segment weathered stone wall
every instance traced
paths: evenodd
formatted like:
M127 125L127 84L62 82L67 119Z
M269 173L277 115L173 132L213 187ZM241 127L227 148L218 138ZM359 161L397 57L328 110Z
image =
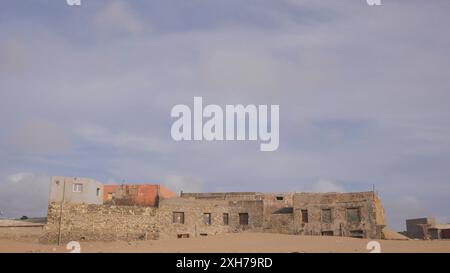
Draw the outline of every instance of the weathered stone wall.
M236 232L246 230L272 232L285 233L292 233L293 228L292 207L292 198L294 193L270 193L248 192L227 192L223 193L182 193L181 197L186 199L207 200L228 200L230 208L230 221L231 231ZM248 225L239 225L239 213L249 213L249 221Z
M160 201L160 207L158 210L160 230L160 238L194 237L212 235L229 232L230 230L230 224L226 225L223 221L223 213L230 213L227 201L221 200L202 200L178 198L171 198ZM184 214L184 223L174 223L173 218L173 212L180 212ZM205 223L204 218L205 213L211 213L211 223L209 224Z
M263 223L263 200L241 200L239 201L230 201L228 202L230 214L230 223L232 232L238 232L247 230L256 231L262 231ZM240 223L239 214L246 213L248 214L248 225L243 225Z
M385 226L384 213L381 203L377 204L375 201L375 196L373 192L363 192L359 193L299 193L295 194L293 199L294 213L293 217L294 221L294 233L308 235L325 235L344 236L374 238L381 238L382 234L382 230ZM348 209L359 209L359 221L355 222L349 221L349 213ZM322 214L322 210L331 210L331 221L324 221ZM308 222L302 220L302 210L308 211Z
M280 214L276 213L270 215L265 218L264 231L263 229L264 232L273 233L288 234L292 234L294 233L293 222L293 215L292 213Z
M50 203L48 211L48 221L45 230L45 234L40 241L51 243L58 242L59 230L61 230L61 241L66 242L74 240L78 241L87 240L101 240L105 241L114 240L123 240L156 239L159 235L159 229L157 217L157 209L152 207L119 206L88 204L71 204L65 203L61 212L61 205L58 203Z
M293 211L293 193L268 193L262 195L264 204L263 215L263 221L264 219L263 228L264 232L291 234L293 233L293 219L292 215Z
M433 216L428 218L424 218L408 219L406 221L406 234L409 238L420 239L428 239L429 235L427 234L427 230L428 228L436 225L436 220Z

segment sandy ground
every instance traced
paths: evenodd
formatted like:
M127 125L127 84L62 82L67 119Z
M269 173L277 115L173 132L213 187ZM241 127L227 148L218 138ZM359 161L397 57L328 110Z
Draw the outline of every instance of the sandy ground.
M81 242L81 252L202 252L307 252L334 252L367 253L370 251L366 249L367 243L371 240L361 239L336 237L304 236L258 233L240 233L238 234L226 234L207 237L167 240L126 242L122 241L110 242ZM381 247L381 252L445 252L450 253L450 240L434 241L425 241L411 240L407 241L385 240L378 240ZM44 252L69 252L65 246L44 245L37 242L37 238L32 237L11 239L0 235L0 252L33 252L37 253Z

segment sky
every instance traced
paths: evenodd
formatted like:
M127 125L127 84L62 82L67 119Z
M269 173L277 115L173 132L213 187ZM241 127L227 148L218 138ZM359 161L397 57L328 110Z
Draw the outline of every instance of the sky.
M450 222L450 36L448 31L450 0L417 1L383 0L381 6L370 6L363 0L217 0L211 1L189 0L81 0L81 6L68 6L64 0L0 0L0 205L1 217L46 216L50 177L54 175L88 177L107 183L157 183L166 185L175 191L249 191L272 192L308 191L370 191L374 185L384 205L389 227L403 231L405 218L435 216L442 223ZM204 104L280 105L280 143L277 151L261 152L256 141L174 141L169 133L174 120L170 114L172 107L178 104L193 105L193 96L202 96Z

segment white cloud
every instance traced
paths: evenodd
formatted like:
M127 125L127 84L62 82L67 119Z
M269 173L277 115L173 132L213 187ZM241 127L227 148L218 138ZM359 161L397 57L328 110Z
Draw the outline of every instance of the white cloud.
M151 136L139 135L134 135L129 133L123 132L117 133L111 132L106 129L95 126L83 126L77 130L78 136L85 141L86 141L100 145L107 145L111 147L111 148L134 152L168 152L168 148L167 144L159 139L155 138Z
M335 182L328 180L319 180L314 184L313 189L314 192L343 192L345 191L344 188L339 185Z
M13 218L25 215L29 217L46 217L50 180L50 175L25 172L21 172L19 173L15 173L10 175L0 183L0 211L2 211L4 217Z
M387 209L386 213L388 221L388 225L395 229L400 231L405 229L405 221L408 219L418 218L425 217L433 217L434 215L428 213L428 212L425 208L423 203L419 201L417 197L409 195L401 195L397 197L383 198L382 199L385 209Z
M199 192L203 191L204 187L203 186L203 182L198 178L181 176L179 175L167 175L163 181L163 184L173 191L176 192Z
M9 175L7 180L12 183L18 183L24 180L25 179L32 177L34 175L31 173L16 173L16 174Z
M24 154L40 155L57 154L62 154L70 152L72 149L72 140L64 129L52 121L44 119L33 119L26 122L16 129L10 134L9 141L12 145L7 148L10 149L14 149L15 153Z
M112 1L94 17L94 30L70 23L70 17L54 25L26 25L29 21L17 16L16 21L0 26L0 71L0 133L12 131L23 119L39 115L73 128L80 123L98 124L101 129L91 128L74 136L82 158L65 157L61 159L43 162L10 160L20 152L9 148L0 156L2 172L9 173L27 164L57 173L63 165L65 171L80 175L87 172L128 180L160 180L168 174L182 174L193 177L202 176L208 189L224 188L274 191L281 187L289 191L296 186L286 181L314 181L321 177L330 178L310 187L310 191L342 191L342 187L332 181L361 181L369 187L375 181L378 188L398 196L431 193L448 194L448 158L450 145L448 76L449 62L443 59L448 50L448 35L442 35L448 22L447 0L431 5L416 1L406 4L394 1L375 9L360 2L292 0L296 7L277 8L277 22L288 22L273 29L243 21L217 24L216 18L201 13L201 6L195 6L197 18L172 16L184 11L177 7L171 8L166 22L185 23L188 31L159 29L150 35L145 31L150 25L139 18L132 1ZM280 104L280 149L276 153L261 155L248 143L172 143L168 129L170 108L177 103L190 103L193 95L204 95L207 102L216 104L243 103ZM38 127L24 130L17 136L15 148L47 155L49 151L65 151L63 130ZM355 136L352 130L343 135L311 126L313 120L356 119L375 124L369 131ZM401 219L406 211L401 204L386 202L387 213ZM180 189L191 187L190 179L174 176L172 184ZM242 12L252 23L256 12L248 6ZM107 39L116 34L136 34L133 39ZM19 72L26 68L26 77L10 77L8 72ZM270 7L265 2L257 6L266 16ZM442 216L449 213L445 203L436 209ZM119 150L121 157L110 158L108 152ZM424 206L438 201L420 199ZM414 208L414 200L402 204ZM225 8L235 10L235 1ZM61 36L60 25L68 35ZM87 157L85 143L91 149ZM0 143L0 148L7 147L9 143ZM135 152L149 153L148 158ZM82 38L71 34L83 32ZM213 20L216 24L206 27Z
M104 32L108 32L117 33L124 32L130 34L137 34L142 31L143 27L138 17L129 5L124 1L119 1L115 0L108 3L107 7L100 11L96 16L94 20L94 24L100 31Z

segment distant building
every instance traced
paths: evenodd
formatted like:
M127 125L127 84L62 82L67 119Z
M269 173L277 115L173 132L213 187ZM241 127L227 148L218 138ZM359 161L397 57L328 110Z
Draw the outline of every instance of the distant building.
M420 218L410 219L406 220L406 236L413 239L428 239L429 236L427 231L429 227L433 226L437 223L436 222L435 218L431 217L427 217L429 218Z
M450 239L450 224L438 224L434 226L433 226L428 229L430 236L431 239Z
M431 239L450 239L450 224L437 224L435 217L426 217L422 218L410 219L406 220L406 234L409 238L418 239L422 239L426 240Z

